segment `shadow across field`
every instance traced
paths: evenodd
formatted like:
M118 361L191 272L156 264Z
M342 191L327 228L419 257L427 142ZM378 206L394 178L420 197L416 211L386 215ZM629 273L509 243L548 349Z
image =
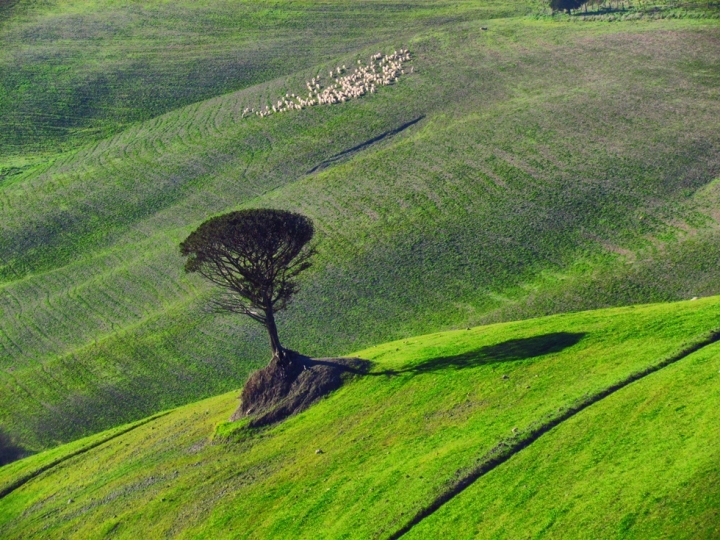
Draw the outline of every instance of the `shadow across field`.
M525 360L559 352L578 343L587 334L583 333L558 332L527 338L515 339L492 345L485 346L473 351L453 356L435 358L396 372L399 373L410 372L417 373L426 373L452 369L456 370L471 368L486 364L492 364Z
M412 120L405 123L395 129L387 131L356 146L334 155L308 170L306 174L313 174L326 168L365 149L378 142L396 135L416 124L425 118L424 114Z
M434 358L404 369L394 370L375 371L357 370L346 366L342 366L345 371L361 375L397 375L405 373L413 373L417 374L437 372L450 369L457 370L477 367L484 365L525 360L559 352L580 342L587 334L583 333L557 332L528 338L515 339L492 345L485 346L473 351L458 355ZM311 360L312 364L341 366L327 359Z

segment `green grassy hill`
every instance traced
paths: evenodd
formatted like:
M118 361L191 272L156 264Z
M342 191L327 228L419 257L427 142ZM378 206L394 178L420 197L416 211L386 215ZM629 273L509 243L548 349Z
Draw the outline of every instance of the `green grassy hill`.
M9 538L181 537L186 538L391 538L437 498L456 490L446 503L409 530L406 538L715 538L718 533L718 445L720 345L706 339L720 324L720 296L697 301L600 310L433 334L385 344L357 353L373 362L371 373L354 379L306 411L281 424L250 433L224 423L237 405L237 392L218 396L27 458L0 468L0 537ZM508 448L506 459L460 491L456 487ZM527 438L544 427L544 435Z
M103 0L7 0L0 3L0 39L4 45L0 55L0 146L3 156L27 163L27 153L47 154L106 137L134 123L152 118L168 111L308 68L364 46L414 33L437 24L462 21L471 17L512 15L530 12L526 3L508 7L499 2L452 4L445 2L351 2L339 0L328 2L231 2L224 0L181 0L170 3L160 0L142 2Z
M295 304L278 322L287 345L310 355L338 355L386 341L444 329L599 307L684 299L720 293L718 213L720 166L718 22L707 8L634 17L548 17L538 3L459 2L328 2L90 2L18 0L0 11L0 236L0 426L32 450L39 450L240 386L249 372L267 359L265 338L260 329L236 318L207 314L208 286L182 274L177 244L207 216L239 207L270 206L302 211L317 221L321 253ZM302 89L306 80L330 68L402 47L411 49L413 70L393 85L355 101L264 118L242 118L242 110ZM413 125L309 174L319 164L417 119Z

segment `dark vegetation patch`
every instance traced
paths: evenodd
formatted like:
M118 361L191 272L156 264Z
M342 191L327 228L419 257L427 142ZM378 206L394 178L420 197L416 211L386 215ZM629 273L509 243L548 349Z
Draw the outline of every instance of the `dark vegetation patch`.
M26 418L23 427L37 434L38 447L51 447L68 440L73 440L117 426L119 417L128 422L137 421L161 410L166 410L183 404L185 400L178 397L190 393L200 399L216 394L218 389L215 379L223 376L227 382L222 390L227 391L237 387L237 366L231 362L207 361L194 366L159 365L154 373L126 373L125 379L111 384L101 380L90 381L82 393L66 393L50 407L45 408ZM255 364L251 363L244 368L252 368Z
M287 354L293 358L292 362L283 361L275 356L268 366L252 374L242 390L240 406L230 419L236 421L249 416L252 417L247 426L251 428L273 424L308 408L311 404L330 392L339 388L346 377L354 374L367 372L370 366L368 361L355 358L343 358L314 360L289 350Z
M671 243L641 261L624 263L613 267L599 268L590 276L572 276L552 289L533 292L522 302L508 304L479 318L477 322L485 324L501 321L538 317L563 312L565 306L572 305L576 311L597 309L614 305L629 305L654 302L670 302L682 299L713 296L720 290L720 275L715 269L720 267L720 232L714 230L701 234L690 236L677 243Z
M0 0L0 23L2 22L2 18L7 16L8 14L7 12L16 4L17 4L19 0Z
M2 466L22 458L29 454L25 449L24 449L8 434L1 430L0 431L0 466Z
M686 2L670 2L663 4L658 3L653 5L631 0L550 0L545 8L553 14L556 18L560 12L564 12L568 18L576 18L583 21L615 21L672 18L717 18L720 14L719 8L720 4L711 1L693 0Z

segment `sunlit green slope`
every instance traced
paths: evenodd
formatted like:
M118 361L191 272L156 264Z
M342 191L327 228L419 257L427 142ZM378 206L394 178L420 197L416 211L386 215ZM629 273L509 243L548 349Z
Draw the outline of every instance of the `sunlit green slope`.
M99 538L112 533L115 537L250 538L388 538L441 493L480 462L489 450L594 394L666 358L720 326L720 297L695 301L593 311L428 335L382 345L357 354L374 362L371 375L356 378L308 410L282 424L244 437L225 424L226 440L211 440L216 425L227 420L237 404L235 392L183 407L138 425L96 435L0 468L0 493L48 464L57 463L0 499L0 535L4 538ZM720 347L713 343L605 397L547 433L471 486L409 532L409 538L507 537L566 538L711 538L717 534L718 416L720 409Z
M471 487L408 534L407 539L439 537L466 538L662 538L712 539L720 537L720 449L720 416L718 406L720 391L720 346L715 344L611 398L568 422Z
M207 285L182 274L177 244L207 216L245 206L272 206L303 211L318 223L320 255L295 304L279 321L285 345L311 355L337 355L391 339L488 322L597 307L705 296L720 292L717 218L720 135L718 22L710 18L608 22L526 15L543 11L535 5L517 4L512 10L496 3L285 3L199 2L18 2L2 11L0 61L23 67L4 71L3 121L18 122L18 130L2 150L9 161L24 158L32 166L6 170L0 183L0 426L34 451L240 386L248 372L267 358L262 330L236 318L207 314ZM330 68L403 46L412 50L412 70L392 86L358 100L265 118L242 118L242 110L303 89L306 80ZM75 104L84 75L89 88L100 90L99 76L111 81L106 100L93 96L86 111ZM326 160L416 120L410 127L309 173ZM34 119L24 108L55 111L68 130ZM237 68L236 61L267 66L259 70ZM64 118L62 111L78 111L77 125ZM292 47L299 31L308 48Z

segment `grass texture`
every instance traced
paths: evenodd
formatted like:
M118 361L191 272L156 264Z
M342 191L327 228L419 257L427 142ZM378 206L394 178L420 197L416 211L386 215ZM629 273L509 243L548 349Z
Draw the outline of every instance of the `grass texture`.
M201 280L183 275L177 244L209 215L244 207L270 206L304 212L318 224L321 253L293 307L278 319L285 345L310 355L331 356L422 333L567 311L705 296L720 293L718 225L720 163L718 22L710 17L613 21L544 16L535 4L467 1L458 3L298 2L89 2L20 0L0 10L0 65L14 67L0 70L0 427L36 451L240 386L249 372L268 358L264 333L245 321L206 313L210 289ZM305 81L330 68L403 47L411 49L413 71L375 94L350 102L263 118L242 118L242 110L303 89Z
M188 405L120 433L111 431L21 460L0 469L0 490L52 461L61 461L0 499L0 534L5 538L115 537L248 538L388 538L504 440L510 439L543 419L664 360L718 327L719 297L689 302L608 309L433 334L380 345L357 354L375 362L370 375L358 377L308 410L278 426L247 433L224 423L237 405L235 392ZM717 533L717 424L720 346L707 346L601 400L557 426L465 490L406 533L408 538L558 538L714 537ZM212 438L218 424L223 437Z

